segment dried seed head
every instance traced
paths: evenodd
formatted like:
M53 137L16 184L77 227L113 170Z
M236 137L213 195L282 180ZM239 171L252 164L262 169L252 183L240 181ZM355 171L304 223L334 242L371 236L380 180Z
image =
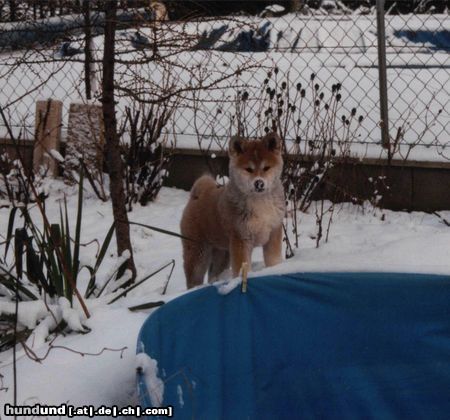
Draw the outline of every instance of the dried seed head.
M246 90L242 95L242 100L244 101L248 100L249 96L248 92Z
M279 70L279 68L277 67L275 67L274 72L276 74L278 74Z
M306 93L305 89L302 89L300 93L301 97L304 98Z
M351 113L352 116L355 116L357 111L356 108L352 108Z
M296 87L297 91L300 91L302 86L302 84L301 83L297 83Z
M318 98L315 102L315 106L319 106L320 105L320 101Z
M297 134L295 141L298 145L301 141L300 135L299 137Z
M336 96L336 100L339 101L340 101L342 97L341 94L337 94Z
M319 89L319 84L316 83L314 86L315 90L318 91Z
M363 120L364 118L361 114L358 119L358 121L360 124Z
M323 100L324 98L324 94L322 91L319 96L320 100Z
M315 73L312 73L310 77L311 81L313 81L315 79L316 75Z
M284 91L285 88L286 90L287 84L284 80L284 83L283 81L281 87Z

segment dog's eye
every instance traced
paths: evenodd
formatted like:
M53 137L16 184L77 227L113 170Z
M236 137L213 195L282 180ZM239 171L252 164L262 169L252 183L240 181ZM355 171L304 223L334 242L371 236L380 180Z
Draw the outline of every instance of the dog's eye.
M270 168L270 166L266 166L263 168L264 172L267 172Z
M245 169L247 172L252 173L255 171L251 168L249 167Z

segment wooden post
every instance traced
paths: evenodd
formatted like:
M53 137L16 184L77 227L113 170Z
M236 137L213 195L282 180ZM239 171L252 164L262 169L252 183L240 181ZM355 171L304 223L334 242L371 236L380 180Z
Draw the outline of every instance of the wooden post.
M68 127L66 147L66 160L64 176L67 182L72 183L76 182L72 175L72 171L78 171L80 166L79 159L81 156L86 167L94 179L102 179L104 140L104 130L102 109L101 105L77 103L72 103L69 110Z
M248 273L249 267L247 262L244 262L242 265L241 272L242 284L241 289L242 293L246 293L247 291L248 277Z
M58 175L58 164L49 154L51 150L61 151L60 150L62 119L62 110L63 102L49 99L44 101L38 101L36 105L35 138L33 156L33 170L37 174L41 166L49 170L50 174L55 177Z

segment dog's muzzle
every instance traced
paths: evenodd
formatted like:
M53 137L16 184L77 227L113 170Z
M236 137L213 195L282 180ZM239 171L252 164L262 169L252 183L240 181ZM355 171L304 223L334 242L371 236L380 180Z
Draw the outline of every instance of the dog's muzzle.
M265 184L263 180L259 179L254 182L254 187L256 192L263 192L265 188Z

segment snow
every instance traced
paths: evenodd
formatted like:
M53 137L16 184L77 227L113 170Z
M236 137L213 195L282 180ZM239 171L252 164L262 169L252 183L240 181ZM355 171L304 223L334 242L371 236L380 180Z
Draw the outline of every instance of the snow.
M177 393L179 401L179 406L182 407L184 406L183 390L181 386L179 385L177 385Z
M86 330L82 323L85 319L85 316L79 310L72 308L69 301L64 297L59 297L59 304L62 310L62 317L72 331L79 332L85 332Z
M39 321L47 316L48 310L43 300L37 301L31 301L19 302L18 313L18 320L19 324L28 328L32 329L37 325ZM9 314L14 314L16 305L14 304L16 303L0 301L0 313Z
M110 305L111 294L86 301L91 317L87 320L77 304L71 309L63 298L52 310L57 319L64 318L70 324L72 331L65 335L48 335L55 321L41 302L20 302L19 323L30 328L37 326L27 343L34 353L34 361L19 345L17 356L18 402L24 404L29 402L56 405L66 402L78 406L87 404L127 406L136 404L135 383L135 366L143 367L152 391L155 405L162 400L164 384L155 362L142 355L136 356L136 339L140 328L150 311L130 312L128 307L150 302L168 301L185 292L181 240L133 224L130 230L139 279L173 259L176 263L166 294L162 295L170 268L161 272L133 290L125 297ZM254 252L250 278L260 275L312 271L363 271L410 272L450 274L450 229L436 215L417 212L408 213L376 209L367 203L361 206L346 204L336 204L328 242L323 241L316 249L316 219L314 202L309 212L298 216L300 234L299 245L294 257L274 267L264 268L261 248ZM130 220L178 232L181 215L189 196L188 192L175 189L163 188L157 200L146 207L136 206L129 216ZM86 190L81 238L84 243L104 237L112 222L111 204L99 201L91 192ZM75 218L77 190L54 180L46 185L51 197L46 204L50 220L59 220L59 204L65 192L71 218ZM0 390L0 405L13 402L12 350L0 353L0 373L4 389ZM112 267L117 267L114 244L105 257L105 265L100 268L97 278L106 279ZM240 279L217 283L218 293L227 293L240 285ZM95 257L96 244L81 248L81 260L92 263ZM8 220L9 209L3 207L0 211L0 235L5 236ZM84 270L78 284L82 292L87 285L89 273ZM15 304L0 302L1 311L15 313ZM444 218L450 221L450 211L439 213ZM288 219L288 232L293 243L291 231L292 221ZM90 330L85 334L73 332L79 330ZM38 209L32 208L32 214L36 214Z
M215 285L217 288L219 294L226 295L228 294L241 284L242 282L240 278L236 278L238 279L232 279L228 281L221 282L217 282Z
M53 311L49 314L42 320L39 323L27 339L26 343L30 348L35 349L41 348L50 334L50 332L56 328L61 319L61 312L58 307L57 311Z
M52 157L57 161L61 163L64 163L64 158L57 150L53 149L52 148L49 152L51 156Z
M162 405L164 393L164 383L162 379L158 377L158 370L157 361L148 356L146 353L138 353L136 356L136 368L141 369L144 375L152 405L154 407L158 407Z

